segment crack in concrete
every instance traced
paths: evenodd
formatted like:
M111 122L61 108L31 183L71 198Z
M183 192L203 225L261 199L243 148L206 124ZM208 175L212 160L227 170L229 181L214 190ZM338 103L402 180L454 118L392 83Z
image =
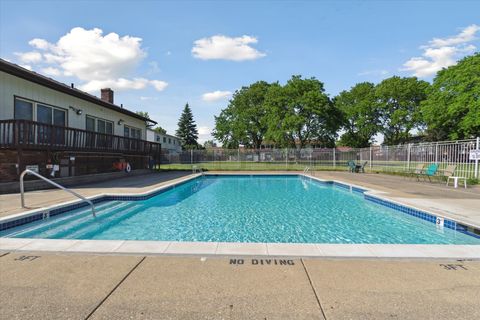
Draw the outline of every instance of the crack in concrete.
M118 283L99 303L86 317L85 320L90 319L91 317L101 306L116 290L133 272L146 258L146 256L144 256Z
M302 257L300 260L306 273L309 283L312 289L316 299L321 312L324 319L327 320L327 318L322 306L318 295L312 281L306 266Z

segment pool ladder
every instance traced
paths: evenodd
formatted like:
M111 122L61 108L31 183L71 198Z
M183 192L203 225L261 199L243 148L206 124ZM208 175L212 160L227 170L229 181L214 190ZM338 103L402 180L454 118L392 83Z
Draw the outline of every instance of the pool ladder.
M204 175L204 170L203 172L202 168L198 168L197 166L192 166L192 172L193 174L198 173L200 173L203 177Z
M306 166L303 171L303 174L306 175L310 172L310 167L308 166Z
M36 172L28 169L26 169L21 173L20 178L21 205L23 209L24 207L25 209L24 190L24 177L26 174L30 174L35 176L54 186L72 194L73 195L83 200L88 203L91 207L92 214L95 218L96 216L95 207L92 201L91 201L77 193L58 184L49 179L42 176Z

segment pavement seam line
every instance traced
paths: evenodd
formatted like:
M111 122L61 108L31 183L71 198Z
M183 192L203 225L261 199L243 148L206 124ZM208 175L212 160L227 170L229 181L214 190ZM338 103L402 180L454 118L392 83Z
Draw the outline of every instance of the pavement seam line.
M325 320L327 320L327 318L322 306L318 295L312 281L308 271L304 262L303 258L300 259L300 260L306 273L307 277L314 294L321 312Z
M85 320L90 319L90 318L106 300L115 292L117 288L121 285L146 258L146 256L143 256L143 258L127 273L111 291L107 294L91 312L86 316Z

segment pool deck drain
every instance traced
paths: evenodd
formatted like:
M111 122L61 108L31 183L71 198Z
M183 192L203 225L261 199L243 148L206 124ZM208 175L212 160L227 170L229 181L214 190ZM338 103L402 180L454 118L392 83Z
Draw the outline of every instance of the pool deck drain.
M413 261L301 259L278 260L255 257L193 257L109 256L93 254L51 254L43 252L13 253L0 257L0 314L6 319L265 319L439 319L479 319L478 296L480 292L480 262L448 260L434 261Z

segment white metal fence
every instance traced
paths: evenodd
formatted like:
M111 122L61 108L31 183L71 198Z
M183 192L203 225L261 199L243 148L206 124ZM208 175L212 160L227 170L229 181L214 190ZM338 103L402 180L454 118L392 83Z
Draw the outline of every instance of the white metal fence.
M349 148L345 147L312 149L313 148L297 149L247 149L243 148L235 149L229 149L215 148L203 150L189 150L172 153L163 150L161 168L188 169L194 165L209 170L302 170L307 166L317 170L325 169L334 170L347 170L347 162L352 160L361 164L366 163L365 170L373 172L377 171L404 172L413 170L417 164L438 163L440 171L448 165L456 165L455 175L470 178L479 178L479 162L469 158L470 151L480 149L480 138L468 140L420 143L392 146L374 146L366 148Z

